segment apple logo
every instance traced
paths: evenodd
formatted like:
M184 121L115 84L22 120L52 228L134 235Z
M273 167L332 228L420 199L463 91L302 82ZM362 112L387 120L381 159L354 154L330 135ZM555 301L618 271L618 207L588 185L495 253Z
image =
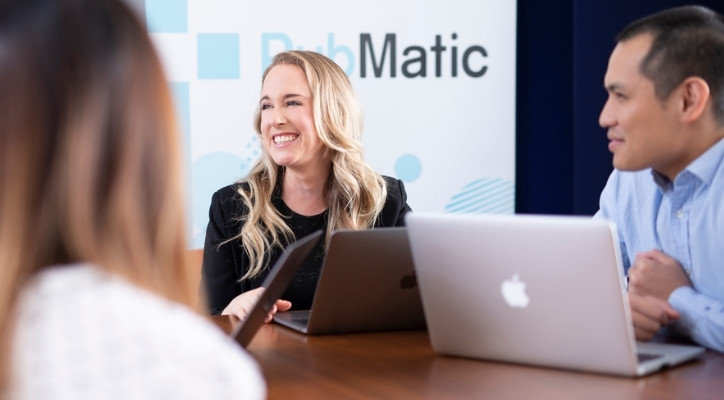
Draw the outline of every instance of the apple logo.
M504 299L509 306L516 308L526 308L531 300L525 291L526 285L523 281L521 281L518 274L514 274L511 279L505 279L501 285L501 291Z
M417 287L417 283L416 276L414 272L411 273L411 274L403 276L400 281L400 287L403 289L412 289L416 287Z

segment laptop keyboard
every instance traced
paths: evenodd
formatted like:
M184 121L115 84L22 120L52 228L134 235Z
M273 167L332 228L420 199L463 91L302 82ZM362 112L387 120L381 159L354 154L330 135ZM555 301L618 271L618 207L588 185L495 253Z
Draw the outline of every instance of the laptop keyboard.
M639 363L644 362L663 357L661 354L642 353L638 353L638 359Z

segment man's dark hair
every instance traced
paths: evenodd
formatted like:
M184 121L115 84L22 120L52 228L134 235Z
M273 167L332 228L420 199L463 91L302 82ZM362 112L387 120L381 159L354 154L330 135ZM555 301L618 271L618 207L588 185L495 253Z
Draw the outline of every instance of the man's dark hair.
M672 91L687 78L694 76L702 78L709 86L715 115L720 124L724 125L724 16L702 6L685 6L665 10L637 20L626 27L616 37L616 42L622 42L642 34L652 34L653 40L649 52L643 59L639 67L642 75L653 81L657 97L662 101L668 98Z

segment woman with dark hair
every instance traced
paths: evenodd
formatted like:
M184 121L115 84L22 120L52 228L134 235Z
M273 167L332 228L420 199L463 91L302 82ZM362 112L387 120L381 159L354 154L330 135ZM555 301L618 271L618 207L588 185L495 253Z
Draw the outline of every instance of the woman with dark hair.
M179 138L167 82L145 27L121 0L0 0L0 237L0 398L21 399L264 398L264 383L254 361L218 329L189 308L195 293L184 266L185 226Z

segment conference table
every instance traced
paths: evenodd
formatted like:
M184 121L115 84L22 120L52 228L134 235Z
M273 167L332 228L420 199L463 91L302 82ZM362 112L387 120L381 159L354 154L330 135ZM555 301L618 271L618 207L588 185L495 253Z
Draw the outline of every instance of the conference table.
M474 398L497 399L724 399L724 355L709 350L697 360L641 378L632 378L450 357L435 354L430 345L426 331L401 331L315 336L307 336L272 323L264 324L246 349L259 363L267 383L269 399L463 399ZM226 332L232 331L234 322L228 316L212 316L210 320Z

